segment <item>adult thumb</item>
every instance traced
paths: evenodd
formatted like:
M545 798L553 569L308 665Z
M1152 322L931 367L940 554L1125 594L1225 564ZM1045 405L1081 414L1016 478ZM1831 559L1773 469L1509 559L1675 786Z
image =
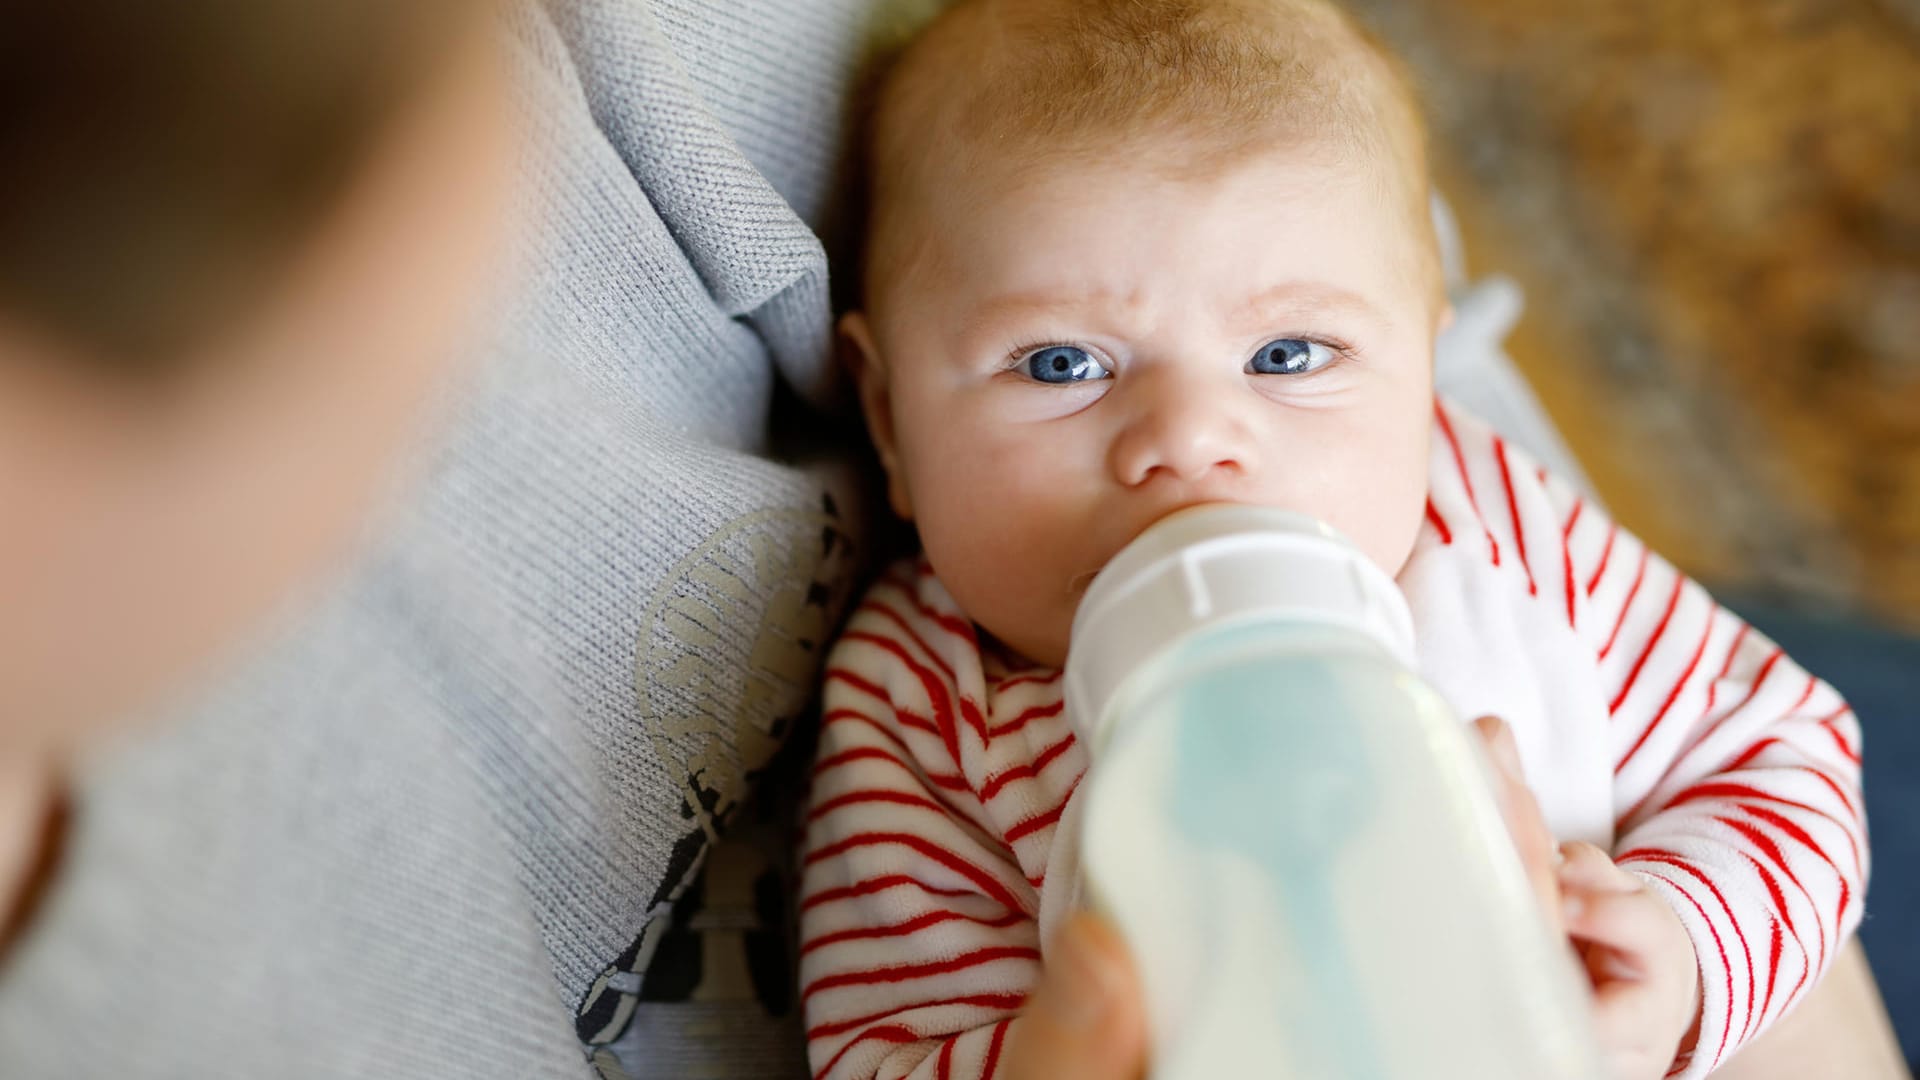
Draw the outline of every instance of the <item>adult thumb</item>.
M1046 970L1010 1035L1004 1075L1008 1080L1133 1080L1143 1074L1146 1062L1146 1020L1139 984L1123 939L1107 922L1089 914L1078 914L1062 927L1049 951Z

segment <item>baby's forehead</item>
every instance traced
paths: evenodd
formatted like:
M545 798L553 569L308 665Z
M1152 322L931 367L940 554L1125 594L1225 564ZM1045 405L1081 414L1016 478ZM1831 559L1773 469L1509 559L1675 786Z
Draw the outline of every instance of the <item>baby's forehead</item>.
M1385 190L1395 191L1408 222L1424 225L1428 198L1423 128L1409 86L1392 59L1358 26L1323 0L962 0L942 14L902 55L881 84L869 134L867 230L863 238L863 278L871 285L908 266L929 220L940 221L967 198L1022 179L1022 170L1065 163L1094 168L1115 162L1146 171L1204 176L1280 146L1302 147L1368 170Z
M949 8L900 56L881 85L874 134L883 144L971 137L993 146L1037 139L1082 139L1159 127L1197 133L1257 129L1275 123L1322 126L1365 139L1372 129L1419 121L1410 92L1393 61L1364 30L1322 0L963 0Z
M1273 145L1316 143L1336 149L1349 160L1388 165L1412 177L1425 198L1424 138L1417 107L1397 68L1360 28L1320 0L965 0L948 9L906 50L881 85L870 133L870 192L879 207L988 164L1118 151L1153 152L1167 168L1203 171Z

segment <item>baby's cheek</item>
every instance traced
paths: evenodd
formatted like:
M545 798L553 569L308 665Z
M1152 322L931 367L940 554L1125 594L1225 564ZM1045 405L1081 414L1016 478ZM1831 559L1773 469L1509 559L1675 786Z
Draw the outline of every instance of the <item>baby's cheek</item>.
M951 537L944 549L929 544L927 554L935 572L970 620L1032 661L1057 665L1063 661L1073 608L1058 580L1062 573L1043 556L1030 556L992 537L977 535L971 538Z
M1092 557L1076 544L1088 533L1084 522L1055 502L1015 487L976 492L980 497L948 502L934 520L922 515L922 543L937 575L969 618L1026 656L1042 663L1058 663L1063 654L1073 606L1070 590L1072 579Z
M1391 576L1397 577L1408 561L1419 534L1423 518L1424 490L1423 485L1411 499L1402 500L1396 504L1398 515L1381 522L1375 535L1362 546L1370 558L1384 571Z
M1383 483L1383 496L1377 505L1377 517L1371 526L1372 534L1362 546L1380 567L1391 575L1397 575L1404 566L1422 527L1428 490L1425 448L1399 471Z
M1337 489L1329 495L1335 509L1328 520L1390 575L1397 575L1406 562L1421 527L1427 491L1426 453L1422 448L1396 447L1395 452L1368 455L1357 468L1336 479Z

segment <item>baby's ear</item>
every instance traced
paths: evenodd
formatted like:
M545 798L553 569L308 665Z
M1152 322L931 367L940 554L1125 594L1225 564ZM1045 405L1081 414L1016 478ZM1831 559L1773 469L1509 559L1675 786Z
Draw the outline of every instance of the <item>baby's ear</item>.
M895 513L905 520L912 521L911 500L905 472L900 463L891 403L890 372L874 340L869 322L861 311L849 311L838 321L837 348L842 363L854 379L868 431L887 476L889 501Z

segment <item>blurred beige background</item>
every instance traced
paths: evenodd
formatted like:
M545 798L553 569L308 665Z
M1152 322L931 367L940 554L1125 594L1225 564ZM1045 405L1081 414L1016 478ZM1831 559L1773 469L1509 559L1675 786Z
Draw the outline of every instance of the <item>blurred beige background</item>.
M1650 0L1574 5L1535 0L1350 0L1410 62L1433 117L1438 177L1461 217L1472 272L1506 272L1526 289L1529 308L1509 346L1617 516L1672 559L1716 587L1780 593L1791 599L1860 607L1909 629L1920 628L1920 0L1750 0L1719 4Z

